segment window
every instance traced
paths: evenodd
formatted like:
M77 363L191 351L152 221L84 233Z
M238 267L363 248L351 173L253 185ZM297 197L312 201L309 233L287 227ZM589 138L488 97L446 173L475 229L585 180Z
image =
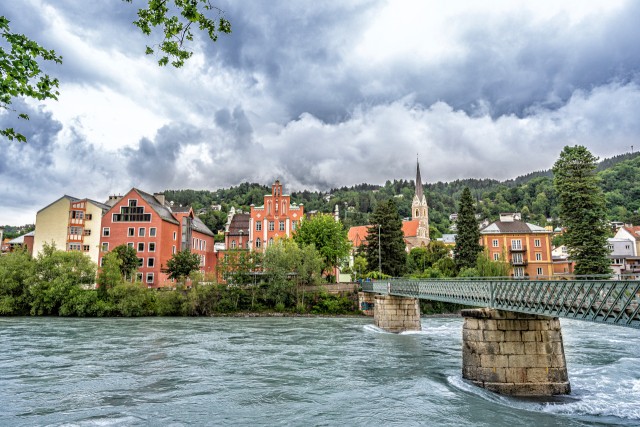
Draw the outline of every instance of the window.
M91 229L84 229L84 236L90 236L91 234Z
M92 214L86 214L85 217L86 220L91 220L92 218Z
M151 213L145 213L145 207L137 207L137 200L129 200L129 206L124 206L120 207L120 213L114 213L112 216L112 222L151 222Z
M524 268L522 267L518 267L514 268L514 277L524 277Z
M69 234L72 235L80 235L84 232L82 231L82 227L71 226L73 227L69 227Z
M270 238L268 242L268 246L272 246L273 244L273 238Z
M611 251L615 250L614 249L614 246L612 245L608 245L608 249Z
M143 273L139 272L137 272L136 275L136 281L138 282L142 282L143 278Z
M127 245L129 248L134 248L134 243L132 242L128 242Z
M148 245L148 251L151 252L155 252L155 242L150 242Z
M279 231L285 231L285 222L283 221L279 221Z
M143 267L144 265L144 259L139 257L138 260L138 267Z
M522 241L519 239L515 239L511 241L511 246L512 250L521 250L522 248Z
M149 283L153 283L154 281L154 273L147 273L146 278L146 282Z
M262 223L261 221L257 221L256 224L256 231L261 231L262 229Z
M145 246L143 242L139 242L137 246L137 251L140 252L144 252L144 246Z
M205 257L204 255L200 255L201 260L200 262L200 266L203 267L204 267L206 262Z
M109 244L108 242L103 242L102 245L102 252L108 252Z
M129 227L128 230L128 236L130 237L135 236L135 228L131 227Z
M494 253L493 256L494 261L498 261L500 257L500 254L498 253Z
M535 239L534 242L534 246L537 247L541 247L541 240L539 239Z
M176 247L174 244L172 247L172 254L175 254L176 252Z
M233 240L231 242L231 248L234 249L236 248L236 242L237 241Z
M535 253L536 261L541 261L542 259L542 253L538 252Z
M85 252L89 252L90 248L90 246L88 245L83 245L83 251Z
M256 248L260 248L261 246L261 242L260 238L257 238L256 241Z
M274 231L275 228L274 221L269 221L268 226L268 230L270 231Z
M543 268L539 267L538 269L537 267L537 275L539 276L543 275Z
M140 227L138 230L138 236L140 237L144 237L146 233L146 229L144 227Z
M128 202L128 206L131 207L137 207L137 199L129 199Z
M151 257L147 259L147 267L154 267L155 263L155 258Z
M512 256L512 263L515 264L523 264L523 258L522 253L514 253Z
M626 244L628 245L625 245L625 249L628 250L630 249L630 245Z
M68 246L68 250L71 251L80 251L81 249L81 244L77 243L69 243Z
M151 237L155 237L156 235L157 230L156 227L150 227L149 230L149 236Z
M83 211L75 211L75 210L71 212L71 218L76 219L83 219L84 215Z
M173 239L174 241L177 240L177 232L174 231L173 234Z
M110 228L108 227L104 227L102 232L102 236L107 237L111 236L110 235Z
M492 245L494 248L498 248L499 247L499 243L498 239L493 239L492 244Z
M292 221L292 229L294 232L297 228L298 222L296 221Z

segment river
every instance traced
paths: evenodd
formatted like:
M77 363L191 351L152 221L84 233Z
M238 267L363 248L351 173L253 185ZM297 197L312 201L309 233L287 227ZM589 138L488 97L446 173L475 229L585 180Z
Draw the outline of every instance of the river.
M421 332L394 335L375 329L370 318L163 318L117 319L0 318L0 426L183 426L212 425L271 426L389 426L573 426L640 425L640 330L573 321L562 321L566 357L572 389L571 396L545 400L518 399L497 395L473 386L461 380L461 318L424 318Z

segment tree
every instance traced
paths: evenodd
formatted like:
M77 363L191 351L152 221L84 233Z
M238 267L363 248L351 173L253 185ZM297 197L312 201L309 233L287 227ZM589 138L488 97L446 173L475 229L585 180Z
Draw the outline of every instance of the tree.
M368 233L366 241L365 255L370 270L377 270L378 265L384 275L397 276L402 275L406 266L406 257L404 237L402 226L402 220L398 212L397 207L393 199L390 199L386 202L382 202L377 205L370 219L371 225L368 229Z
M129 246L125 244L117 246L112 250L116 255L120 262L119 265L120 271L123 278L130 278L133 282L133 275L137 270L139 266L139 260L135 248Z
M298 229L294 234L293 239L301 246L310 245L314 245L316 250L323 256L325 270L329 270L337 266L341 258L348 256L351 246L347 233L340 222L336 222L333 216L328 214L320 214L308 220L302 221Z
M146 35L151 35L153 29L160 26L164 37L157 49L164 54L158 61L159 66L166 66L171 59L171 65L177 68L181 67L194 53L187 48L188 43L194 40L193 26L206 33L211 41L216 42L220 33L231 34L231 23L225 18L222 10L212 5L209 0L173 0L173 8L168 0L147 0L147 7L137 10L138 20L132 22ZM57 100L59 80L42 73L40 61L52 61L61 65L62 57L57 55L54 50L48 50L24 35L12 33L9 26L10 21L4 16L0 16L0 36L7 42L11 49L7 51L0 46L0 108L9 110L13 99L17 97L25 97L39 100L52 99ZM26 142L26 136L12 128L0 129L0 134L11 140ZM153 47L147 45L145 53L149 55L156 53ZM28 120L29 116L24 113L18 113L18 118ZM123 0L130 4L134 0Z
M199 270L201 259L199 255L191 252L187 249L177 252L168 260L166 270L170 279L181 280L187 277L193 272Z
M115 249L107 254L103 257L103 264L97 277L98 293L102 299L106 299L108 289L112 288L121 283L123 279L122 266L122 261L118 253ZM137 257L136 259L136 266L137 264Z
M33 258L24 250L18 250L5 255L0 256L0 315L24 315L29 313L28 294L27 292L29 284L34 279L34 268L35 264Z
M476 220L472 197L469 188L465 187L461 197L458 211L456 244L454 250L454 257L456 264L459 269L466 268L471 268L475 266L478 254L481 252L482 248L479 243L480 235L478 225Z
M564 237L568 250L569 257L575 261L575 275L611 274L610 263L608 258L606 216L604 195L599 185L599 179L595 173L597 159L583 146L565 147L553 167L554 183L559 203L561 220L566 228Z
M10 20L0 15L0 35L10 47L9 52L0 45L0 109L15 111L10 107L14 98L19 97L33 98L38 100L53 99L57 100L59 83L57 79L43 73L40 67L39 60L46 61L52 61L58 64L62 63L62 57L57 56L55 52L44 48L24 35L12 33L9 26ZM0 129L0 134L11 140L15 139L21 142L26 142L26 136L12 128L10 128ZM24 113L18 113L18 118L29 121L29 116Z
M197 25L200 30L206 32L210 40L216 43L219 33L231 34L231 24L223 15L223 11L212 5L209 0L172 0L177 13L173 13L174 9L169 7L169 0L148 0L148 7L138 9L138 20L132 22L146 35L150 35L154 27L161 27L164 38L158 49L165 54L158 61L159 66L164 66L168 64L171 57L171 65L177 68L182 67L185 61L191 57L193 53L185 48L185 43L193 41L192 25ZM147 45L146 50L147 55L156 53L153 48ZM217 14L217 17L208 17L213 14ZM133 0L124 0L131 4Z

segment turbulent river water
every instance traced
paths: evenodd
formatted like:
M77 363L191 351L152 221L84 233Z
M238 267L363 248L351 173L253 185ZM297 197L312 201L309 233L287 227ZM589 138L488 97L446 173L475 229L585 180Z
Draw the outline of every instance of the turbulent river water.
M423 318L422 332L394 335L373 328L371 318L168 318L108 319L0 318L0 426L119 426L242 425L253 426L300 425L384 426L388 425L513 426L567 426L640 425L640 330L573 321L562 321L565 349L572 390L571 396L547 400L528 400L500 396L472 386L461 379L461 341L462 319Z

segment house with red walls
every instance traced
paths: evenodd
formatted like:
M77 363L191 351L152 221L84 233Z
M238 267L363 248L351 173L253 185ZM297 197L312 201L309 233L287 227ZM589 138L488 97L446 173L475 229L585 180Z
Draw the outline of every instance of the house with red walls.
M125 244L136 249L139 259L138 280L153 288L172 285L165 270L168 260L178 251L186 249L201 256L200 271L204 273L214 273L216 262L214 251L214 234L194 213L192 207L172 207L162 194L150 194L133 188L123 196L111 197L109 202L112 206L102 218L100 245L101 254L99 262L102 266L104 254L118 246Z

